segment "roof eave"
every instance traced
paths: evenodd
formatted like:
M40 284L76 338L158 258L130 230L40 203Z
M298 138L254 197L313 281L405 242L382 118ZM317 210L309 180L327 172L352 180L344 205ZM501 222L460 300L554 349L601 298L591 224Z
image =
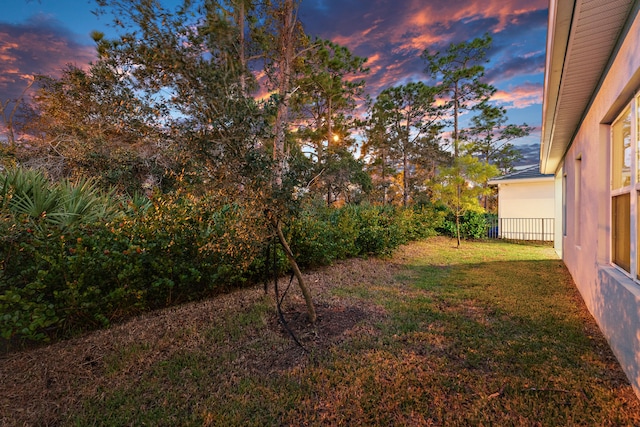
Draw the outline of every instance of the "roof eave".
M542 173L556 173L602 84L603 79L611 65L626 31L637 11L630 13L639 0L551 0L549 11L549 28L548 32L540 160L540 169Z
M551 149L555 119L557 111L560 88L573 16L576 0L550 0L549 11L549 30L547 36L547 46L544 87L542 133L540 155L540 172L546 174L555 173L561 159L550 159Z
M544 177L524 178L505 179L501 180L502 179L489 180L488 185L512 184L517 183L524 183L545 182L554 180L554 175L549 175Z

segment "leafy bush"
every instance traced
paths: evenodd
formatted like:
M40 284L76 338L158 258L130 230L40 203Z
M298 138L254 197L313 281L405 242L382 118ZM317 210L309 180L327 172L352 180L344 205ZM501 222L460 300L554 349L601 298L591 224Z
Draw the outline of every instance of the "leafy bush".
M39 340L45 339L47 332L101 326L118 319L149 309L195 299L247 281L247 269L262 253L260 241L265 234L252 206L227 203L223 198L213 195L200 199L178 196L166 196L149 203L133 200L109 204L119 206L119 213L107 221L97 222L75 221L71 227L68 222L50 221L43 215L34 218L27 213L16 214L9 208L3 210L2 228L4 232L0 241L0 254L3 258L0 280L0 335L6 339L17 337Z
M398 212L397 219L401 230L406 241L412 241L425 238L432 237L438 234L436 230L441 226L444 220L444 213L435 209L429 205L423 205L406 209L402 209Z
M463 216L460 217L460 233L462 238L467 239L482 239L487 237L487 232L489 225L486 214L473 211L466 211ZM456 229L455 216L450 212L446 217L438 231L444 234L452 237L456 237Z
M386 207L354 206L350 206L346 209L353 209L358 222L358 235L356 239L356 245L361 255L387 255L397 248L400 244L405 243L402 233L395 219L396 209L391 206Z
M41 174L25 171L0 177L0 329L0 336L6 339L19 338L42 341L52 335L65 336L74 331L104 326L116 320L151 309L196 299L264 278L272 260L266 260L267 238L270 234L260 203L250 198L241 201L215 192L198 197L187 194L159 195L151 199L140 197L121 199L99 192L90 181L51 183ZM388 254L405 241L432 235L439 216L431 209L406 209L362 205L335 209L308 205L286 224L285 230L300 265L310 267L328 264L348 257ZM283 273L288 263L281 250L275 250L276 272Z
M440 221L441 215L427 207L412 209L407 209L390 206L385 207L366 205L348 205L341 208L308 207L290 224L289 231L292 247L300 264L306 266L326 265L336 260L356 256L379 255L387 255L400 245L409 241L436 235L435 228Z

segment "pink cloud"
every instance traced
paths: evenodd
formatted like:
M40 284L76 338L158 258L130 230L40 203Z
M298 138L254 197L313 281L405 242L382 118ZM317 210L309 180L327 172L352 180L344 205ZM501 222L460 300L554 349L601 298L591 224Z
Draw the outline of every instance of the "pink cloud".
M512 109L520 109L524 108L542 103L542 85L527 83L507 90L498 90L492 99L500 104Z
M405 0L400 8L394 8L392 15L375 20L370 27L347 35L343 34L335 37L334 41L349 46L354 49L366 43L372 43L371 38L385 40L398 43L405 48L422 50L429 46L441 43L449 43L456 35L440 31L443 28L447 29L462 21L469 23L483 19L494 19L496 23L486 30L492 33L502 32L508 24L517 24L520 18L529 13L547 8L548 0L514 0L510 1L496 0L444 1L425 5L424 0ZM408 38L407 34L415 34Z
M28 84L35 74L58 76L63 68L69 63L84 68L96 58L95 47L80 44L74 41L72 35L66 30L49 22L34 20L22 25L15 25L0 23L0 77L0 101L17 97Z
M544 61L539 52L544 46L529 50L527 39L522 37L531 27L542 28L546 25L547 0L430 0L403 0L401 8L392 2L372 2L367 4L345 3L340 0L325 0L324 14L320 15L310 5L308 10L309 24L322 36L347 47L357 55L370 57L368 64L371 72L367 78L367 91L374 96L387 87L427 78L424 73L425 63L419 56L425 49L441 50L451 43L469 40L487 32L493 34L495 52L501 52L498 60L492 64L492 69L487 69L487 80L495 84L515 76L537 74L542 72Z

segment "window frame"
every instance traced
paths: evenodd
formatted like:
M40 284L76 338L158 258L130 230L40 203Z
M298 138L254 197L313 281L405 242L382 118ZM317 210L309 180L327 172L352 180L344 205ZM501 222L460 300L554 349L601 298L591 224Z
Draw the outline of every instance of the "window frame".
M630 102L626 104L620 113L611 124L610 129L610 214L609 218L610 222L610 264L628 276L636 281L640 281L640 252L637 245L640 241L638 222L640 218L640 170L640 145L640 116L639 112L640 94L636 93ZM628 229L628 250L624 261L628 261L628 266L622 265L622 257L618 257L619 262L616 262L617 241L616 218L620 219L619 213L615 206L620 206L620 196L628 196ZM617 142L624 144L616 133L616 126L629 115L629 137L630 141L629 148L629 183L615 188L616 183L622 183L624 179L623 169L618 162L626 157L623 144L621 153Z

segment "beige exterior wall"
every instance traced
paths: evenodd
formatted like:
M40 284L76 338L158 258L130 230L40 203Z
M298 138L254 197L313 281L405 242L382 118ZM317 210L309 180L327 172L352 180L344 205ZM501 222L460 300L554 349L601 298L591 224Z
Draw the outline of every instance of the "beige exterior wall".
M560 258L563 258L563 229L564 231L563 217L564 207L563 190L564 174L562 168L555 174L554 185L555 198L554 215L555 220L554 239L554 247L556 252Z
M516 180L498 185L498 209L499 217L504 218L554 218L554 189L553 178L535 181L527 180Z
M547 178L515 179L498 183L498 238L520 240L552 241L554 235L553 231L554 205L554 180L552 176Z
M611 264L611 242L610 148L609 133L611 123L640 89L640 20L636 14L635 20L631 25L577 132L560 168L556 173L556 193L559 204L565 197L567 210L556 211L556 222L560 223L566 218L564 233L558 227L555 238L557 243L561 242L562 257L587 305L606 337L636 392L640 397L640 282ZM632 234L632 247L637 249L638 243Z

